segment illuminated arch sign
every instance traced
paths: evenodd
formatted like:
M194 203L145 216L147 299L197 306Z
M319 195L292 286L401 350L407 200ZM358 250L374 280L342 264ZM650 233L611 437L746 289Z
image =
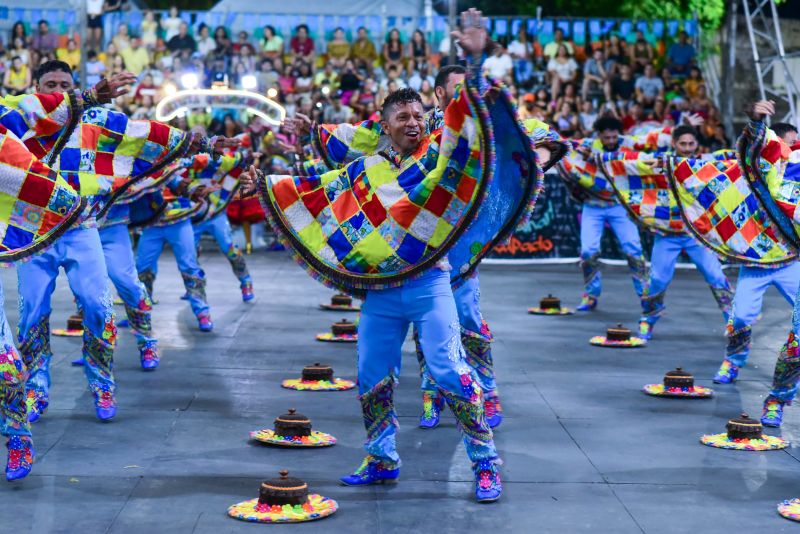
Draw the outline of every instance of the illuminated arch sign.
M216 108L237 109L248 112L260 117L271 125L280 125L284 120L286 113L284 108L274 101L260 94L242 90L224 90L192 89L180 91L164 97L156 107L156 119L163 122L167 122L186 113L190 109Z

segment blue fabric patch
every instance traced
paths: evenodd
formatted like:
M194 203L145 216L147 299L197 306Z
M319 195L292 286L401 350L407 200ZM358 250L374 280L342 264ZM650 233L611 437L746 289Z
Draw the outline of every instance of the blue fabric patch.
M408 263L412 263L416 262L421 258L425 251L425 243L419 240L409 233L407 233L400 246L397 250L397 255Z

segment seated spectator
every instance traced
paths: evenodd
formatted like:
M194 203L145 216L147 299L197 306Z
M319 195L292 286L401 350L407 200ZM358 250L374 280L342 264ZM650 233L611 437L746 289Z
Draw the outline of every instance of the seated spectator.
M159 89L154 82L153 76L148 74L148 75L143 76L141 83L138 85L134 94L134 103L139 104L143 104L145 98L149 97L153 101L157 98Z
M245 46L251 46L249 42L249 34L245 31L239 31L237 41L233 43L232 47L234 54L240 53L242 48Z
M167 41L167 48L173 53L180 53L184 51L193 52L197 49L196 41L188 33L188 26L185 22L181 22L177 34Z
M216 45L214 52L216 55L231 56L233 50L231 41L227 30L224 26L220 26L215 29L214 38Z
M485 73L492 78L499 81L506 81L511 79L514 65L511 57L501 45L496 45L491 56L484 61L483 68Z
M294 92L299 95L310 93L313 89L313 80L311 67L308 63L302 62L297 65L297 75L295 79Z
M290 41L289 52L292 57L294 62L298 62L302 61L310 65L314 63L314 43L309 34L309 27L305 24L300 24L296 29L295 35Z
M231 87L239 90L244 89L243 84L243 78L249 74L250 74L245 65L238 61L233 64L232 73L229 79L229 83Z
M564 31L560 28L556 28L554 34L554 41L547 44L543 50L543 54L546 61L549 61L556 58L562 45L566 48L569 56L574 56L574 49L572 43L564 39Z
M427 75L415 70L412 74L407 80L407 85L415 90L415 91L420 92L423 84L426 80L429 84L433 85L434 79L431 75Z
M520 120L528 120L526 119L536 118L536 105L535 107L536 98L533 93L526 93L520 100L518 108L518 112Z
M26 31L25 26L20 20L13 25L10 33L9 44L14 42L17 38L21 39L23 45L28 45L30 41L30 37L28 36Z
M161 38L157 38L156 44L153 50L152 55L154 64L162 66L163 68L167 68L171 67L172 61L172 57L166 45L165 41Z
M128 70L137 76L146 68L150 65L151 59L147 49L141 46L141 39L134 37L131 41L131 46L121 51L120 55L123 59Z
M696 96L690 99L690 105L692 112L705 119L710 115L711 111L714 106L710 98L708 97L705 84L698 87L698 92Z
M38 32L33 35L31 39L31 49L36 51L42 55L47 55L54 54L56 49L58 46L58 37L56 34L49 32L49 23L45 20L40 20L38 24Z
M449 57L451 46L451 41L449 32L446 32L443 39L439 42L439 51L441 58L440 63L440 67L447 66L450 62L450 57ZM463 58L463 51L459 45L455 42L455 56L458 60ZM457 23L456 29L460 30L460 25Z
M19 56L23 64L27 65L31 65L31 59L29 51L25 44L25 40L19 37L15 37L11 46L8 51L8 55L13 58L15 56Z
M337 91L331 97L331 105L325 108L323 115L323 122L330 124L350 123L353 115L353 109L342 103L343 96L341 92Z
M125 23L120 23L118 27L117 33L113 36L112 41L115 45L118 51L122 52L122 51L130 46L130 38L128 25Z
M170 7L168 16L161 19L160 23L161 27L164 32L164 36L165 42L169 43L169 41L180 33L180 26L185 22L179 16L179 11L177 6Z
M271 58L282 57L284 50L284 41L282 37L278 35L274 27L270 25L266 25L263 30L262 51L264 57Z
M629 65L621 65L619 74L612 80L611 87L612 101L616 100L619 106L621 107L635 96L635 82L632 76L632 71Z
M115 59L119 54L115 44L112 42L110 42L107 47L105 53L101 53L100 57L103 61L108 72L111 68Z
M626 114L622 117L623 129L623 133L631 133L632 130L645 119L644 108L639 102L634 102L629 106Z
M527 34L527 29L525 24L521 24L517 37L508 45L508 52L513 62L514 68L514 77L517 84L525 86L529 83L533 75L533 45L531 40Z
M387 91L391 83L399 89L408 86L401 77L402 73L401 69L396 65L391 65L388 69L386 73L386 77L381 82L381 88Z
M565 102L567 103L575 110L579 109L581 100L576 91L576 87L573 83L564 84L563 94L556 99L554 110L560 110Z
M604 45L604 57L614 65L610 69L612 76L618 73L621 65L626 64L628 59L625 48L624 42L616 35L611 35Z
M594 125L598 117L597 113L591 100L584 100L581 106L581 110L579 114L579 128L581 137L588 137L592 135Z
M681 31L679 35L679 39L677 43L673 43L669 48L667 54L667 66L672 74L678 76L687 76L695 61L696 52L694 46L689 43L688 35L685 31Z
M378 92L378 86L373 78L366 78L363 83L362 87L352 91L352 95L350 98L349 103L356 113L363 117L368 117L370 113L370 105L374 106L376 103L376 99Z
M204 23L201 23L198 28L197 50L203 58L207 57L212 52L216 49L216 42L210 35L210 27Z
M341 27L337 27L334 32L332 40L327 45L328 62L332 64L335 69L342 69L350 54L350 45L345 36L345 30Z
M669 100L666 110L665 115L669 115L673 124L681 124L685 118L691 114L689 100L681 96L677 96L670 101Z
M64 62L69 65L72 70L76 71L80 68L81 56L81 52L77 45L76 41L73 39L68 39L66 48L58 48L56 51L56 59Z
M689 76L684 80L683 87L687 97L692 98L696 98L699 94L699 90L700 86L704 86L705 82L702 78L701 72L699 68L693 65L689 72Z
M536 93L535 107L539 112L539 119L545 121L549 120L552 108L550 96L545 88L540 88Z
M577 77L578 69L578 65L572 57L566 46L563 44L559 46L555 57L548 62L547 69L551 79L551 96L555 99L560 96L562 87L566 83L574 83Z
M269 89L277 86L279 77L278 72L274 67L274 62L270 59L265 59L261 64L257 75L258 83L258 87L261 92L265 92Z
M151 119L153 115L154 100L153 96L148 95L143 97L137 104L136 110L130 115L132 119L137 120L144 120Z
M413 32L409 45L409 49L407 54L410 59L409 67L409 71L415 71L426 74L430 72L430 66L429 62L431 54L430 47L426 40L424 33L419 28Z
M325 86L329 87L330 90L335 90L338 88L339 76L338 72L334 67L334 63L331 61L327 61L323 70L319 71L314 77L314 86L318 88Z
M644 75L639 77L635 82L635 88L637 101L645 108L651 108L657 98L664 98L664 88L663 81L655 75L655 71L652 64L645 65Z
M633 45L629 49L629 63L632 67L635 74L640 74L644 72L646 66L653 63L655 54L652 46L645 38L643 32L637 30L636 35L636 39Z
M294 88L296 73L294 68L290 65L285 65L283 71L281 75L278 79L278 84L282 95L290 94L294 92Z
M128 70L123 58L121 55L117 54L112 61L111 67L108 70L110 76L113 76L117 74L120 74Z
M350 57L354 62L355 68L366 72L371 75L377 56L378 58L374 43L369 38L366 28L360 27L357 32L357 38L354 42L351 48Z
M9 94L14 96L24 94L31 85L31 72L28 65L24 64L19 56L13 56L10 67L6 71L3 78L3 89Z
M362 82L362 78L356 69L353 61L348 60L345 64L345 66L340 78L339 87L342 92L344 101L349 102L354 92L361 87Z
M155 16L152 10L147 10L144 14L143 19L140 25L140 35L142 43L148 50L152 50L156 46L157 38L158 24L155 19Z
M655 102L651 110L646 112L646 120L651 121L663 123L665 120L666 103L663 98L658 98Z
M403 44L401 40L399 30L393 28L388 35L382 51L383 65L384 70L388 72L390 68L395 67L398 72L402 74L407 59L405 53Z
M613 67L613 63L605 59L603 50L597 48L593 53L592 57L585 62L583 71L584 75L581 94L584 101L587 100L589 92L601 90L606 100L611 100L611 70Z
M428 111L434 108L436 104L433 82L432 84L427 78L423 80L421 85L418 91L421 98L424 111Z
M86 76L86 82L87 86L91 87L97 84L103 78L106 71L106 66L98 57L97 53L93 50L89 50L87 53Z
M564 102L554 118L555 127L562 136L567 138L574 137L578 134L579 128L579 123L578 116L574 111L571 104Z
M239 52L236 56L236 60L244 64L248 72L251 73L255 72L256 68L256 59L255 50L251 44L247 43L242 46Z

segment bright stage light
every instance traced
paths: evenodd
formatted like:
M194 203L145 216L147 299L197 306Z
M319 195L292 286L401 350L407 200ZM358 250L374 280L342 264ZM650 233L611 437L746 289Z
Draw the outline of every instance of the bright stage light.
M178 92L177 86L174 83L170 82L166 82L163 86L162 89L165 96L171 96Z
M268 88L267 95L268 97L272 99L273 99L278 96L278 91L274 87L269 89Z
M199 78L196 73L186 73L181 76L181 84L184 89L189 89L189 90L197 88L199 84Z
M322 94L326 96L330 94L330 87L328 86L323 86L321 89Z
M255 75L244 75L241 80L242 86L245 90L252 90L256 89L258 84Z

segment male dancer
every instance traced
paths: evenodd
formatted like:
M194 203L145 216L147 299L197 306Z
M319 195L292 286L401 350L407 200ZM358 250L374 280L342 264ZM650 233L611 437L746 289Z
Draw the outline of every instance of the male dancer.
M138 278L133 260L132 245L127 228L129 221L129 205L119 203L112 206L103 219L97 221L103 254L108 271L108 276L123 301L129 324L136 338L140 353L141 366L143 370L153 370L158 366L159 358L156 339L152 337L151 314L152 305L146 291ZM36 86L38 94L46 94L71 91L74 87L72 69L64 62L55 60L44 63L37 72ZM72 363L81 365L85 362L82 357Z

